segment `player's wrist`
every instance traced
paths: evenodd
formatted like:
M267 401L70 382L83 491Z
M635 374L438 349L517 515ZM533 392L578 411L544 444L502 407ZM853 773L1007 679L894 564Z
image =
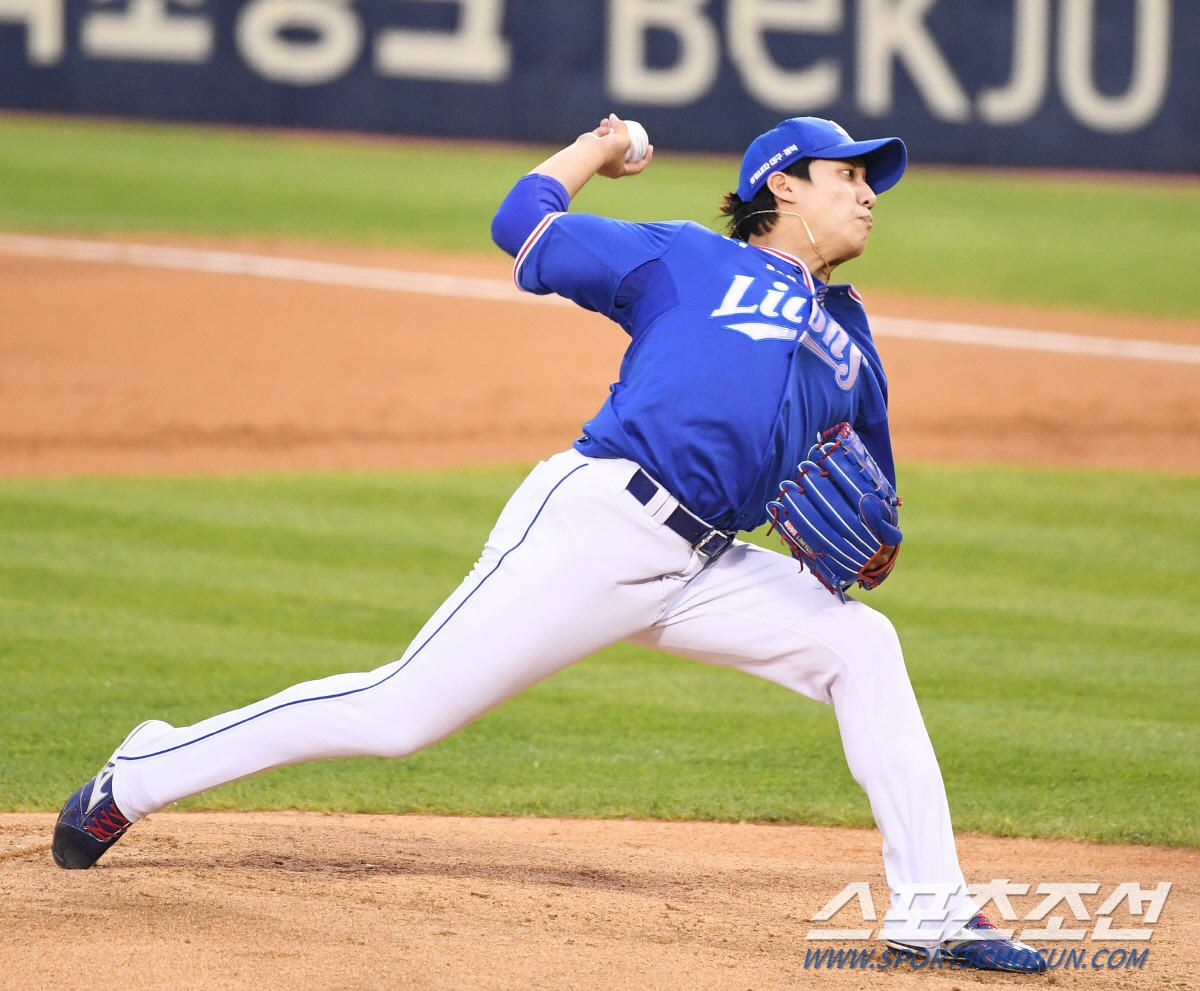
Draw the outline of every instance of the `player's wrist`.
M592 132L586 132L578 137L573 147L577 150L586 166L591 169L592 174L598 174L622 162L627 149L622 147L618 135L612 134L602 137Z

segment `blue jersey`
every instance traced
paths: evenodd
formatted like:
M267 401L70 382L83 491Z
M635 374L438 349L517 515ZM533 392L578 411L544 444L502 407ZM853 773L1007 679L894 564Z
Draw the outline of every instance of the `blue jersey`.
M791 477L819 432L845 420L855 426L889 478L894 478L886 415L887 384L860 299L851 286L825 286L815 281L799 258L724 237L695 224L682 222L641 224L545 209L569 203L563 186L545 176L528 176L511 193L492 228L500 245L513 250L512 221L537 201L537 224L516 253L514 275L522 290L559 294L618 322L632 338L608 399L574 446L586 456L626 458L642 466L696 515L721 528L751 530L767 521L766 505L784 478Z

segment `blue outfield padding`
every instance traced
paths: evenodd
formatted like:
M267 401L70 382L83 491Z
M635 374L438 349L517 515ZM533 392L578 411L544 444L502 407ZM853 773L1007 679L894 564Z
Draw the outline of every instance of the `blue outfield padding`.
M610 111L643 121L658 147L741 153L752 138L785 117L811 114L834 118L857 138L897 134L922 161L1200 172L1200 3L1172 0L0 0L0 107L151 118L563 143Z

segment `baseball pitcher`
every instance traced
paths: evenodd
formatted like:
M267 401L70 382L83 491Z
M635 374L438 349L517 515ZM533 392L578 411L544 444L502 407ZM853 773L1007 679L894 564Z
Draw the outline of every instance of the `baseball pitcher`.
M944 785L891 622L846 593L887 580L903 540L887 416L887 382L860 297L850 285L831 283L835 268L865 251L877 197L901 180L907 153L898 137L856 142L831 120L787 119L749 145L735 190L724 197L727 237L688 222L630 223L569 211L570 201L593 176L635 177L654 159L643 132L613 116L519 180L494 216L492 237L515 258L514 279L525 292L561 295L620 324L630 338L617 383L572 448L539 463L505 506L474 568L398 660L371 672L344 674L294 686L266 700L178 729L155 719L134 728L96 777L70 797L56 825L52 854L62 868L89 868L135 821L186 796L267 769L304 761L365 755L403 757L435 743L535 683L619 639L754 674L834 707L850 771L867 794L879 829L893 901L882 935L897 947L941 947L975 967L1035 972L1046 968L1034 951L993 928L971 903L958 862ZM739 541L735 534L769 523L777 529L791 557Z

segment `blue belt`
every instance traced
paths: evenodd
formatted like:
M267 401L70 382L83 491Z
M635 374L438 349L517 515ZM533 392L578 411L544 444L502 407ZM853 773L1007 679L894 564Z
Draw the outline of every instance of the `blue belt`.
M664 524L684 539L697 552L711 561L719 556L734 542L735 534L711 526L691 513L681 503L667 519ZM643 505L647 504L662 488L640 467L627 484L626 490Z

